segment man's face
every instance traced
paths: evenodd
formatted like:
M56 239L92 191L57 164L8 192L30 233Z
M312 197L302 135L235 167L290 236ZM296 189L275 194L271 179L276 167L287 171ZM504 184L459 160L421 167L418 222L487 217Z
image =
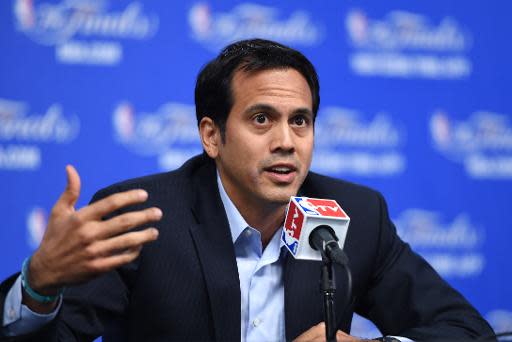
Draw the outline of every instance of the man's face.
M312 103L312 95L307 82L299 72L291 68L260 71L255 73L236 72L232 81L233 104L226 123L225 142L219 144L216 162L224 186L229 196L239 208L261 208L287 204L291 195L296 195L307 174L311 163L314 138Z

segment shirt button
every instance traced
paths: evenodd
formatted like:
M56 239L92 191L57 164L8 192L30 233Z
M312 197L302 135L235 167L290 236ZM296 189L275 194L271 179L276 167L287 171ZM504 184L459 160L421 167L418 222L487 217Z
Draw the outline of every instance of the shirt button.
M251 236L252 235L252 231L249 229L248 228L245 232L246 236Z
M8 311L8 315L10 319L14 319L16 314L15 310L13 310L15 309L11 307Z
M260 325L262 321L258 318L257 318L252 321L254 322L252 322L254 327L256 327Z

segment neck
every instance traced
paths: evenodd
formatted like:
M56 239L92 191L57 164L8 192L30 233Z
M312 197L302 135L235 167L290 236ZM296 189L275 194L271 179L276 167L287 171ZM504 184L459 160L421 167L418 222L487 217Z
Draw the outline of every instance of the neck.
M247 223L259 231L261 235L262 245L264 249L268 244L277 230L281 227L283 223L286 206L281 204L270 206L263 208L259 206L250 207L251 211L246 208L240 207L235 203L240 213Z
M239 212L248 225L258 230L261 235L263 249L265 248L275 233L282 225L285 217L286 203L269 202L254 198L248 197L241 198L231 191L231 189L223 183L224 188L228 196Z

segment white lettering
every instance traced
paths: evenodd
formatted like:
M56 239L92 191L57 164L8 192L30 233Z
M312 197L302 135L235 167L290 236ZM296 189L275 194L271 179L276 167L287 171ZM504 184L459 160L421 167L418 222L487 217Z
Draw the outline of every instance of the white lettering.
M158 26L158 17L145 15L142 11L142 5L137 2L131 2L122 12L106 12L106 8L101 2L87 1L63 1L59 4L43 3L36 8L36 20L33 26L19 25L19 28L27 33L37 42L47 45L57 45L68 41L77 35L90 36L100 36L114 38L122 38L143 39L154 35ZM21 16L18 21L23 22Z
M312 45L319 43L323 35L323 29L311 20L311 15L304 11L296 11L291 13L287 19L278 18L278 12L276 8L250 3L243 3L233 8L231 12L220 12L211 14L210 6L200 3L193 6L189 13L189 21L195 38L209 47L217 51L220 47L237 40L258 37L279 41L285 43Z
M0 145L0 169L11 170L35 170L39 168L41 163L41 155L40 150L36 147L32 146L18 145L9 145L5 147Z
M359 52L350 56L350 66L355 73L364 76L381 76L406 78L419 77L431 79L459 79L468 77L472 71L472 64L470 60L462 56L439 57L431 55L409 55L401 53L360 52Z
M4 117L0 117L0 140L19 140L43 142L54 141L59 143L68 142L75 138L79 129L79 123L77 118L66 119L62 114L62 109L60 105L55 104L50 106L46 113L42 115L23 116L21 113L13 113L9 116Z
M292 230L296 230L297 229L296 220L299 216L298 210L296 206L294 209L295 209L294 214L292 218L291 226Z
M438 25L434 25L430 24L428 18L422 15L404 11L391 11L384 20L370 19L362 12L358 10L354 10L349 12L346 20L346 24L349 35L354 45L360 48L375 49L419 49L435 51L460 51L468 49L471 44L471 38L452 17L444 17Z
M179 167L185 160L194 155L192 152L200 153L201 149L197 144L198 138L197 125L195 121L195 111L194 106L177 103L167 103L161 106L156 112L140 113L134 113L133 106L128 103L120 103L113 113L113 126L116 139L122 144L136 153L142 155L160 155L160 164L163 170Z
M335 150L322 150L316 152L312 168L318 172L335 174L344 173L350 173L362 175L379 175L386 176L398 174L404 171L406 164L406 158L401 154L392 152L390 153L380 153L362 152L346 153Z
M121 44L116 42L83 42L71 41L56 47L56 58L60 63L77 64L110 65L116 65L120 63L122 59L123 51Z
M472 177L479 178L508 179L512 178L512 156L505 156L487 157L478 153L473 155L469 155L465 162L465 166L467 171Z
M467 248L465 249L475 248L482 244L485 238L484 232L473 225L468 215L464 213L456 216L452 222L446 223L440 222L439 213L420 209L408 209L402 213L399 217L394 220L398 228L399 234L405 241L417 248Z
M322 205L315 205L317 206L312 206L316 209L320 209L322 211L326 212L330 210L336 212L338 208L339 207L334 206Z
M323 109L319 117L322 118L318 121L316 129L318 133L316 143L319 146L334 146L338 144L378 148L397 147L405 138L405 134L398 124L393 122L388 114L380 113L376 114L372 120L366 121L361 118L361 114L357 111L349 109L334 107L328 107Z
M474 112L466 121L456 121L452 122L444 112L439 111L432 114L430 125L432 139L439 152L456 162L463 161L467 173L473 178L504 179L512 178L512 128L508 115L485 111Z
M472 277L480 275L485 265L485 257L479 253L472 253L460 255L461 256L445 253L437 253L433 254L422 254L425 258L442 276L449 277Z

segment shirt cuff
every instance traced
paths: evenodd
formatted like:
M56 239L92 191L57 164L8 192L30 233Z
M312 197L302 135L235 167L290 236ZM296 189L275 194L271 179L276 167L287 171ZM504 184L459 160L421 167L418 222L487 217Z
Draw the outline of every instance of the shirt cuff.
M54 319L60 309L62 302L62 296L59 297L57 306L54 311L48 314L40 314L32 311L26 305L22 304L22 295L21 274L15 282L9 291L5 300L3 314L2 331L5 336L14 336L31 333L37 330Z

